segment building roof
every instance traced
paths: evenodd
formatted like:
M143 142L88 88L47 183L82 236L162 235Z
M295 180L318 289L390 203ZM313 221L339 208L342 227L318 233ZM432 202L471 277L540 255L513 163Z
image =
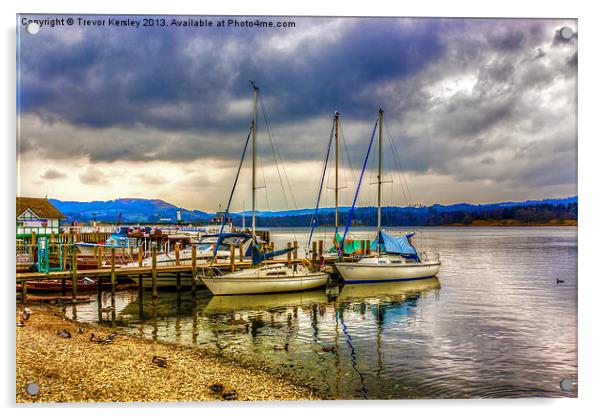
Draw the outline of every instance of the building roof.
M41 218L62 219L66 218L51 202L44 198L16 197L16 217L20 216L28 208Z

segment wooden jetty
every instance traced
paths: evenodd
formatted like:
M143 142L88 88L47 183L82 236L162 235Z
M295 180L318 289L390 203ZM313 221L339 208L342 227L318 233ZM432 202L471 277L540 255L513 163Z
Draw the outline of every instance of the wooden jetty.
M236 255L234 246L231 247L230 259L217 261L211 264L205 260L198 261L197 256L196 245L192 245L192 259L190 264L180 265L179 250L176 250L176 264L168 266L158 266L156 261L157 253L157 247L153 246L151 250L151 266L142 267L142 256L140 251L138 257L138 267L116 267L116 248L110 248L110 267L101 267L100 256L96 269L78 270L77 252L73 252L70 261L71 268L66 270L44 272L34 272L16 273L16 281L21 287L23 301L27 301L27 283L33 281L58 280L62 282L62 296L67 296L66 282L71 280L71 298L73 303L77 303L78 298L77 289L77 281L85 277L98 278L98 297L100 298L104 279L109 279L113 304L117 281L118 277L126 277L135 281L141 294L143 293L142 279L152 279L152 297L157 298L157 277L164 274L175 275L178 283L180 274L191 274L192 278L191 296L196 296L196 290L199 283L195 278L200 274L206 274L214 270L229 272L252 267L252 262L243 258L242 250ZM305 257L299 258L298 253L299 242L287 243L287 247L292 247L294 251L287 253L286 259L276 259L263 261L266 264L287 263L288 265L297 264L309 261ZM316 264L322 256L323 241L317 242L313 241L310 261ZM325 263L334 263L336 259L331 257L321 260ZM273 249L273 243L267 243ZM182 289L177 283L177 290Z

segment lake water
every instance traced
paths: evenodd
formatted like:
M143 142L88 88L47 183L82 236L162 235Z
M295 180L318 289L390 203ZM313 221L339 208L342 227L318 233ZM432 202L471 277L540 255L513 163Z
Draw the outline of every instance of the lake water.
M238 356L261 362L272 369L300 377L321 392L335 398L398 398L577 397L577 228L573 227L472 228L436 227L423 229L423 237L415 236L415 244L441 253L442 266L438 278L402 283L335 286L316 291L275 295L214 297L206 290L199 290L196 303L191 300L190 293L160 292L154 306L148 291L141 302L136 291L120 292L117 297L117 325L145 337L214 349L230 356ZM290 240L306 241L307 232L278 228L270 234L277 248ZM77 316L79 320L99 322L97 303L77 305ZM374 230L358 229L352 233L356 238L373 238ZM571 391L560 390L560 379L569 379L575 384ZM315 238L329 241L333 230L319 230ZM274 349L275 344L288 345L288 351Z

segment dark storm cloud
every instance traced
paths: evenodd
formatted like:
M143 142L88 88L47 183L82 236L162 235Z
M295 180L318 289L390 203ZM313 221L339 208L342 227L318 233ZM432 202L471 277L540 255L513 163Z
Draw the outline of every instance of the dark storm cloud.
M459 179L528 180L534 183L563 183L575 175L559 176L558 164L574 162L576 133L573 124L577 53L576 32L568 40L559 36L560 27L576 23L547 20L455 19L359 19L295 18L296 29L256 30L137 30L73 29L71 36L43 31L36 37L24 37L21 46L21 115L42 120L50 128L45 132L24 123L20 151L54 159L83 157L95 162L165 160L179 162L205 158L237 160L248 130L251 107L249 78L258 82L274 131L285 160L321 160L334 109L341 110L346 139L354 163L361 161L379 106L385 108L386 122L400 149L405 169L417 172L433 172ZM538 158L535 162L521 162L520 154ZM552 149L568 147L570 151L559 154ZM79 179L94 182L94 174ZM259 129L265 124L260 110ZM262 150L269 156L269 146Z

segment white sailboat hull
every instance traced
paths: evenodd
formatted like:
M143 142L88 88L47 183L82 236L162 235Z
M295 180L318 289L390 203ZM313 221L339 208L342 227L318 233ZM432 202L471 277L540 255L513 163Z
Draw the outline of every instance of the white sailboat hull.
M347 283L367 283L386 282L416 280L430 278L437 275L440 269L441 264L439 261L435 262L408 263L398 264L393 263L381 264L374 262L368 262L362 263L361 261L356 263L336 263L336 267L344 281Z
M300 291L320 288L326 285L329 275L324 272L310 272L302 269L298 272L291 272L291 269L283 266L270 266L262 268L245 270L223 276L207 277L202 277L203 282L214 295L234 295L245 294L276 293ZM279 275L273 275L278 272L283 273Z

